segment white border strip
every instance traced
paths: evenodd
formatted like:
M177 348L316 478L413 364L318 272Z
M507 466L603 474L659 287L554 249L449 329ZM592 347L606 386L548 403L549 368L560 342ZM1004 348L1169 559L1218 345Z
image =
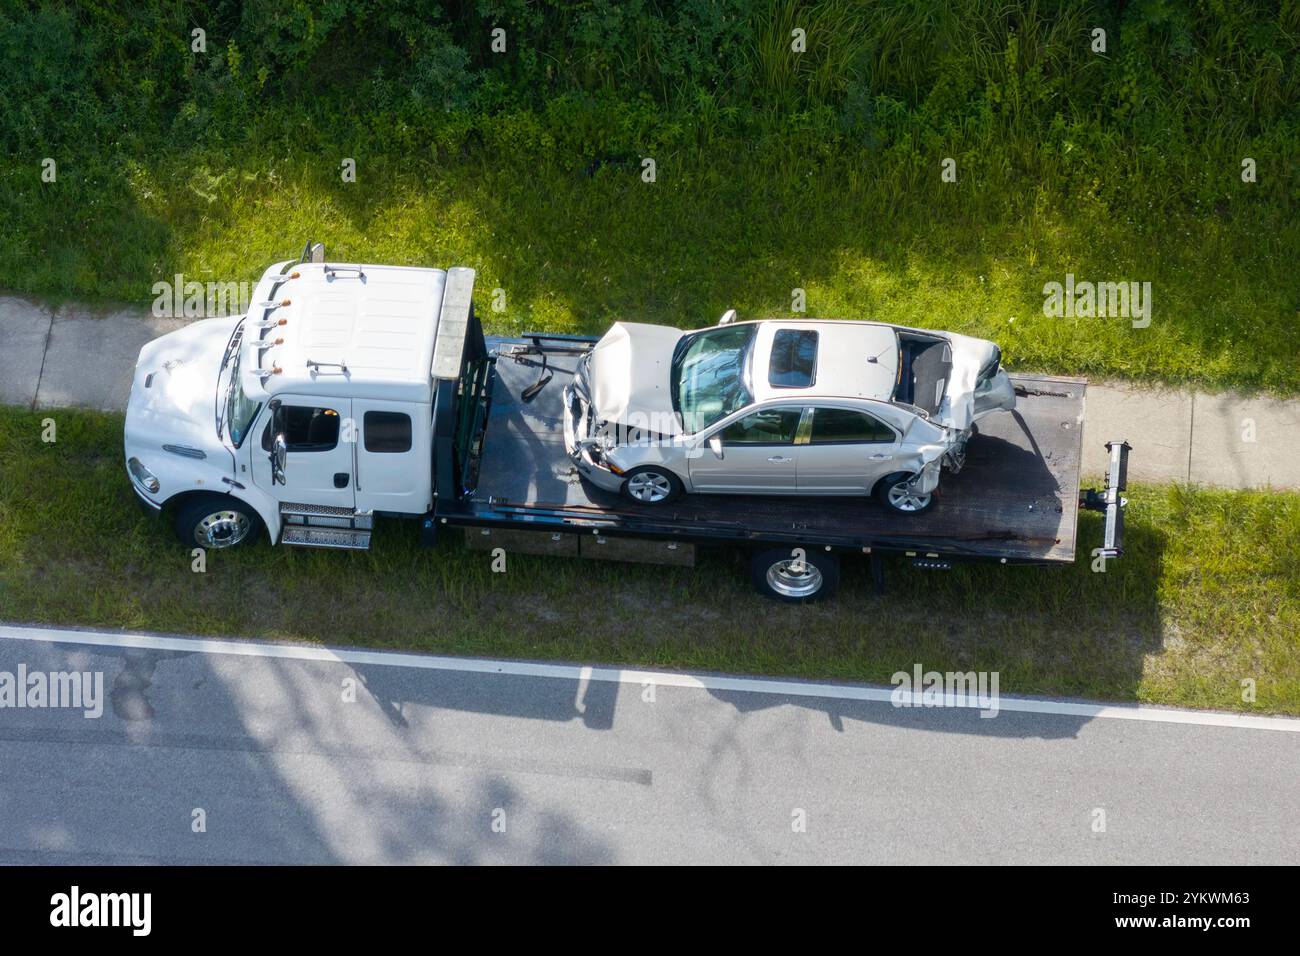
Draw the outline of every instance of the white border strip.
M890 703L893 688L773 679L487 659L260 642L22 626L0 625L0 639L36 642L326 662L557 679L655 685L797 697L851 700ZM1300 719L1191 710L1147 705L1096 704L1053 699L1000 696L997 709L1007 711L1300 733Z

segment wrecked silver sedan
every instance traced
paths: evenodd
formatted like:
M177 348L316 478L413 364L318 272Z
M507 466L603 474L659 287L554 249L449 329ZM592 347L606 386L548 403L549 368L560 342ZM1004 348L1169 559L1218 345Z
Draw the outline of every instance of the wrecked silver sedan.
M942 466L956 472L964 465L966 444L981 417L1015 407L1015 394L994 343L966 336L868 322L794 319L736 322L730 311L716 327L691 332L641 323L616 323L582 361L564 396L566 448L582 476L599 487L646 505L660 505L686 493L774 495L875 495L883 505L899 513L916 514L930 509Z

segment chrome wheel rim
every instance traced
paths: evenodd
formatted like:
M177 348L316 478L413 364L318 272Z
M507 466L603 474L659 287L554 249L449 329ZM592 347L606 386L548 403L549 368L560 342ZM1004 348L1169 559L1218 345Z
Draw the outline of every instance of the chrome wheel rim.
M208 515L196 525L194 536L197 543L206 548L219 549L232 547L243 541L247 536L251 527L251 522L247 515L233 510L223 510Z
M663 474L652 472L644 472L631 477L628 481L628 492L635 500L651 503L661 502L670 496L672 488L670 480Z
M891 505L897 510L907 512L915 512L923 510L929 503L931 499L931 494L921 494L914 491L909 483L901 483L890 487L888 494L888 499Z
M823 575L815 566L805 560L785 559L770 566L766 574L766 581L772 590L783 597L804 598L811 596L821 589L823 582Z

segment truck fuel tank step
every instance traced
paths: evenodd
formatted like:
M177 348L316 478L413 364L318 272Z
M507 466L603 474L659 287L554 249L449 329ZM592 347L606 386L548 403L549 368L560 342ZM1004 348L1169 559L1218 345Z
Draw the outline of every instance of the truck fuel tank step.
M370 546L371 530L340 528L325 528L300 525L285 525L280 542L287 545L352 550L368 550Z
M342 507L285 502L280 504L280 512L284 525L289 525L337 529L369 530L373 528L373 513L358 513L349 508Z

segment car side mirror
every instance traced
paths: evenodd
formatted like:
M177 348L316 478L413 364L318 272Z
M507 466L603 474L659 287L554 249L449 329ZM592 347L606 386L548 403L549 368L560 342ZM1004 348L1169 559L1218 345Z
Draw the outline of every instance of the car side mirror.
M714 435L707 440L708 446L715 456L719 459L724 459L723 444L719 436Z
M737 313L735 309L729 309L722 315L718 323L719 326L722 326L731 324L737 319Z
M271 463L272 477L273 484L286 484L285 471L287 459L287 443L283 433L279 433L275 437L272 444L272 448L269 458Z

